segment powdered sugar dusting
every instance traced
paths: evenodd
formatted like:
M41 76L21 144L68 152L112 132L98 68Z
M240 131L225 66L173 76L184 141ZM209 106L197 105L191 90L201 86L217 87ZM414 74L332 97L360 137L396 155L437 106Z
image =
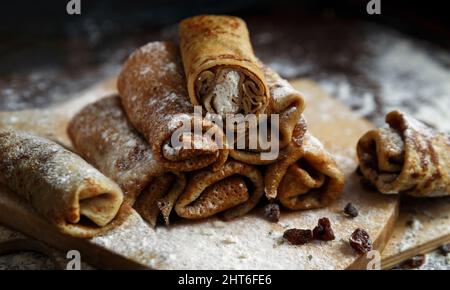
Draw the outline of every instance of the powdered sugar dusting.
M212 101L217 113L223 115L229 113L234 113L238 112L239 108L237 104L233 102L233 98L239 97L239 88L240 76L238 72L234 70L228 70L223 72L216 82L216 84L213 90L213 99Z
M169 120L167 127L168 125L169 130L173 130L178 128L184 123L186 123L190 121L192 117L190 115L182 113L179 114L171 115L170 116L170 122Z

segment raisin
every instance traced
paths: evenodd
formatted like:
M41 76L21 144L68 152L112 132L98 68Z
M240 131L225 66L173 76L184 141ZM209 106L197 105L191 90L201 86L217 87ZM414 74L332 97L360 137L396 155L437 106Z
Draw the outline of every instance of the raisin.
M442 245L439 249L441 254L445 256L447 256L448 253L450 253L450 243L449 243Z
M418 255L413 257L401 263L399 267L401 269L413 269L418 268L424 264L426 260L426 259L425 255L421 254Z
M345 207L344 209L344 213L350 217L355 218L353 217L357 217L359 213L357 209L352 203L348 203Z
M294 245L302 245L307 243L311 241L312 239L312 234L311 230L305 229L297 229L293 228L295 229L289 229L284 232L283 237L285 239L291 244Z
M355 173L359 176L363 176L360 166L358 166L355 171Z
M359 254L364 254L372 250L372 242L370 238L368 233L363 229L359 228L357 228L352 234L350 238L349 239L350 246Z
M331 227L331 223L330 223L329 219L324 217L318 220L318 224L313 230L313 238L317 240L327 241L334 240L335 238L334 233Z
M275 203L271 203L267 205L266 206L264 210L266 219L272 222L278 222L280 217L280 208L278 204Z

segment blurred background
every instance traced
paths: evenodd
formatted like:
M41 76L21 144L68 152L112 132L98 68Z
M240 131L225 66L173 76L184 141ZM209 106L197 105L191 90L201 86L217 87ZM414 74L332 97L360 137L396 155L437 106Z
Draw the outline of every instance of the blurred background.
M342 0L338 1L312 0L287 1L283 0L196 0L192 1L174 0L157 1L81 0L81 15L68 15L65 8L69 0L47 1L42 0L26 1L16 0L0 3L0 110L15 110L43 107L69 99L90 86L118 73L123 62L134 49L152 40L177 40L177 22L188 16L207 13L236 15L246 19L256 55L287 79L308 78L315 81L330 94L350 106L354 111L379 125L383 123L385 113L393 109L401 109L432 126L450 133L450 16L444 1L403 1L381 0L381 15L368 15L366 7L370 0ZM33 252L0 257L0 268L52 268L47 260ZM449 268L449 261L434 253L423 268Z
M332 95L346 103L363 116L377 123L381 123L386 112L395 108L402 108L431 125L450 132L449 112L450 104L450 35L448 11L444 1L381 1L381 15L368 15L366 7L370 0L315 1L311 0L294 1L278 0L196 0L192 1L172 0L159 1L81 0L81 15L68 15L65 8L69 0L42 1L9 1L1 4L0 33L0 110L17 110L32 107L44 107L51 103L63 101L75 93L109 76L116 74L127 55L135 48L153 40L177 40L177 22L186 17L202 13L229 14L241 16L247 21L256 55L286 78L312 78Z

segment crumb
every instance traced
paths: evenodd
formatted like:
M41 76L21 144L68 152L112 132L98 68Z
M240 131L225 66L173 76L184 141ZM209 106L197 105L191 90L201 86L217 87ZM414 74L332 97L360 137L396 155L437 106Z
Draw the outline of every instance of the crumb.
M274 203L269 203L271 204L266 205L264 211L266 219L272 222L278 222L280 217L280 209L278 204Z

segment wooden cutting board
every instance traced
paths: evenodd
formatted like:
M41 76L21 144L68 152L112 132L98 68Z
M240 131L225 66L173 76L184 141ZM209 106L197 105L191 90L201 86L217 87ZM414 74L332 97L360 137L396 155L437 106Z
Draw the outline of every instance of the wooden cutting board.
M6 216L16 215L16 221L7 225L43 242L51 246L66 251L75 249L80 251L82 260L97 267L108 268L198 269L328 269L365 268L366 258L357 256L348 245L348 237L357 226L366 229L374 242L374 248L381 251L386 244L395 224L399 203L396 198L366 191L360 184L356 173L355 145L359 137L372 127L370 123L358 117L349 109L326 94L313 82L306 80L293 81L294 86L305 94L307 106L305 113L311 132L323 142L326 148L333 153L346 176L346 187L342 198L328 208L301 212L293 212L283 211L280 221L276 224L268 222L262 218L262 209L257 209L247 216L227 222L214 218L202 221L178 221L168 228L161 226L154 230L145 223L136 212L130 215L124 224L102 236L87 240L76 239L61 235L53 230L44 220L38 219L39 226L31 227L28 222L31 218L36 219L36 215L27 205L14 200L14 196L2 189L0 193L0 221L7 221ZM42 120L28 121L20 124L23 129L38 131L42 134L55 137L63 144L70 145L64 129L69 118L85 104L115 91L114 80L110 80L80 94L70 102L44 111L34 112L36 117ZM336 237L332 242L315 242L302 246L292 246L282 241L282 235L286 228L313 228L320 217L328 217L331 221ZM353 219L347 218L342 211L347 202L351 202L359 209L360 215ZM18 238L8 230L2 230L0 234L0 246L10 242ZM3 119L17 126L21 119L17 112L7 116L3 113Z
M392 236L382 254L382 269L389 269L397 265L403 261L419 254L425 254L437 248L446 243L450 243L450 197L442 197L444 198L422 199L402 199L401 203L400 214L398 219Z

